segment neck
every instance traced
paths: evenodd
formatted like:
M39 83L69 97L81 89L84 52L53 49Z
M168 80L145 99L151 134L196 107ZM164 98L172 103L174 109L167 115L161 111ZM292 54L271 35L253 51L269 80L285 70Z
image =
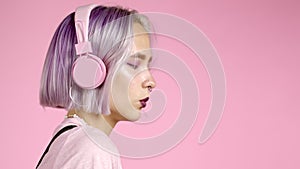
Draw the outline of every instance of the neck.
M73 110L69 110L67 114L68 117L75 115L75 114L82 119L89 125L102 131L107 135L109 136L113 128L114 128L117 123L118 122L109 117L111 116L110 115L106 115L93 113L89 113L72 109Z

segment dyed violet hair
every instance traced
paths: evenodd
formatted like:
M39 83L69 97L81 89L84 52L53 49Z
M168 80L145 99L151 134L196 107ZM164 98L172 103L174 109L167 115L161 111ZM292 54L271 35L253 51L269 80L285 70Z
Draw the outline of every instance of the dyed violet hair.
M92 45L93 54L101 58L105 64L107 69L107 75L105 81L100 86L95 89L83 89L75 84L71 75L72 65L78 56L76 56L75 47L77 40L74 22L74 12L67 16L58 27L51 41L44 64L41 80L40 91L40 104L45 107L63 108L67 110L72 109L79 109L88 112L110 114L109 103L109 93L113 75L117 69L117 65L128 57L132 47L133 41L132 37L133 33L133 23L135 22L139 23L149 32L149 24L148 20L145 16L138 14L135 10L131 11L118 7L114 7L98 6L91 11L89 23L89 39Z

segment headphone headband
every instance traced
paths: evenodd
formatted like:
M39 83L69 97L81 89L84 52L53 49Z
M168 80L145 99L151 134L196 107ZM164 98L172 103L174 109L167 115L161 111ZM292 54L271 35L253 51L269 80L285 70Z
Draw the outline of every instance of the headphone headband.
M89 5L83 6L77 8L75 12L75 17L74 19L77 39L78 43L74 45L76 49L76 54L80 56L74 61L72 68L72 75L73 79L76 84L84 89L94 89L103 83L106 76L106 68L104 63L99 57L92 54L92 50L91 43L88 39L88 31L90 12L98 5L93 4Z
M75 45L76 50L76 54L79 55L86 53L91 53L92 51L91 44L88 39L88 35L89 19L91 10L98 6L95 4L89 4L91 5L81 6L76 9L75 16L75 26L78 43L78 44Z

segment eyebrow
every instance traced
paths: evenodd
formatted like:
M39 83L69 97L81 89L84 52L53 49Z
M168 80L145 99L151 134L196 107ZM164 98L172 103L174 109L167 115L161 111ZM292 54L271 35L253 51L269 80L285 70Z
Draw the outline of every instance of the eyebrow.
M144 60L146 59L146 55L139 52L135 53L129 57L135 58L138 58ZM151 55L148 62L150 63L152 60L152 58Z

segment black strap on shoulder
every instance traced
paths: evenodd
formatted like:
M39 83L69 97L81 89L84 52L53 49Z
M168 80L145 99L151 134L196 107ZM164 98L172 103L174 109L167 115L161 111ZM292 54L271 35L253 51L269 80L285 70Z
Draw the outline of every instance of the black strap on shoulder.
M75 125L71 125L67 126L58 131L52 139L48 145L42 156L39 161L36 167L36 169L38 168L44 157L49 150L49 149L51 145L57 137L66 131L67 131L75 127L78 127Z

